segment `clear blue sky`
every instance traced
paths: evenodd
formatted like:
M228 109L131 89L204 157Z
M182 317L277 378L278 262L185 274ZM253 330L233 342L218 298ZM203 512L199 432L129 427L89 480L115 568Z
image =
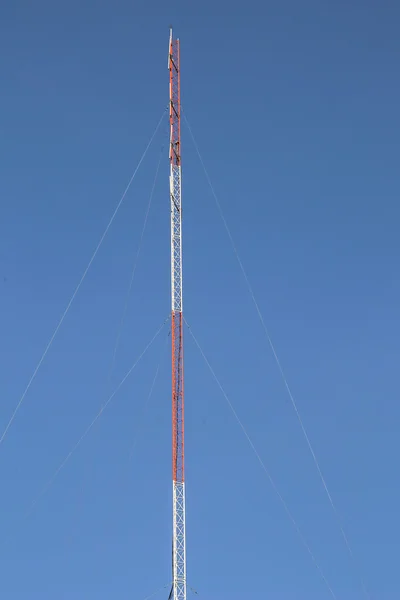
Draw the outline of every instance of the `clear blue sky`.
M130 1L15 2L2 3L1 17L0 298L1 313L0 430L6 425L113 211L168 100L167 44L170 22L182 44L182 100L217 193L368 588L374 600L399 599L398 568L400 526L399 443L400 422L398 366L400 357L399 206L399 10L394 2L351 1L213 2L138 3ZM107 374L165 127L164 123L0 451L0 595L8 600L72 600L141 599L171 580L170 362L165 330L26 520L26 511L170 310L168 158L163 159L111 384ZM183 127L184 285L186 316L339 599L364 599L355 566L350 560L228 240L187 130ZM320 600L331 597L188 334L186 338L188 584L199 592L199 600L237 600L245 598L284 600ZM161 371L143 421L139 417L161 355ZM137 431L139 440L129 461Z

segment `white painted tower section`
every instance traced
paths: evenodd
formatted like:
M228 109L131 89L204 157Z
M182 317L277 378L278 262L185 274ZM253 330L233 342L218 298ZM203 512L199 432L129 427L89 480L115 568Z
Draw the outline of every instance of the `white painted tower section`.
M171 164L170 183L171 213L171 274L172 312L183 312L182 282L182 226L181 203L181 167Z

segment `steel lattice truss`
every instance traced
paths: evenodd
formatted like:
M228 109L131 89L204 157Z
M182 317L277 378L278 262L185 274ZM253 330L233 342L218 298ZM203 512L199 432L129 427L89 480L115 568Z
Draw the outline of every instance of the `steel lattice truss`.
M172 352L172 401L173 461L173 600L186 600L186 550L185 527L185 494L184 471L184 386L183 353L182 251L182 219L181 186L180 101L180 70L179 41L173 39L171 31L168 63L170 75L170 195L171 221L171 254Z
M171 272L172 294L172 312L182 312L182 246L181 229L182 229L181 206L181 166L171 165L170 184L171 208Z
M174 535L173 558L173 596L174 600L186 600L186 573L185 550L185 494L184 483L174 482L173 491L173 503L174 507L173 522Z

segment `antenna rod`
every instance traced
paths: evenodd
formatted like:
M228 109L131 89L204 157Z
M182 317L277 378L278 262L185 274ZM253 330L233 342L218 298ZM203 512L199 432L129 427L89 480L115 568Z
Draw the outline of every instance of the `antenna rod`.
M181 164L180 115L180 49L179 40L174 39L171 28L170 34L168 66L170 77L169 87L170 103L169 113L170 119L170 148L169 152L170 168L171 242L171 290L172 310L171 317L172 339L172 444L173 506L173 600L186 600L186 546L185 523L184 438L184 381L183 358L183 335L182 258Z

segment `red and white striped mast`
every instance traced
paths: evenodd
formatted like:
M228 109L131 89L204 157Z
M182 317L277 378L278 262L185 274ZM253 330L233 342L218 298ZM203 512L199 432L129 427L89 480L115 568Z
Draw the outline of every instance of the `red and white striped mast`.
M170 166L171 243L171 285L172 307L171 321L172 339L172 427L173 441L172 454L173 462L172 466L173 484L173 571L172 594L173 600L186 600L186 548L185 525L185 492L184 469L184 380L183 357L183 335L182 258L181 163L180 114L181 110L180 95L180 51L179 40L173 39L172 28L170 32L168 65L170 76L169 88L170 92L170 148L169 152Z

